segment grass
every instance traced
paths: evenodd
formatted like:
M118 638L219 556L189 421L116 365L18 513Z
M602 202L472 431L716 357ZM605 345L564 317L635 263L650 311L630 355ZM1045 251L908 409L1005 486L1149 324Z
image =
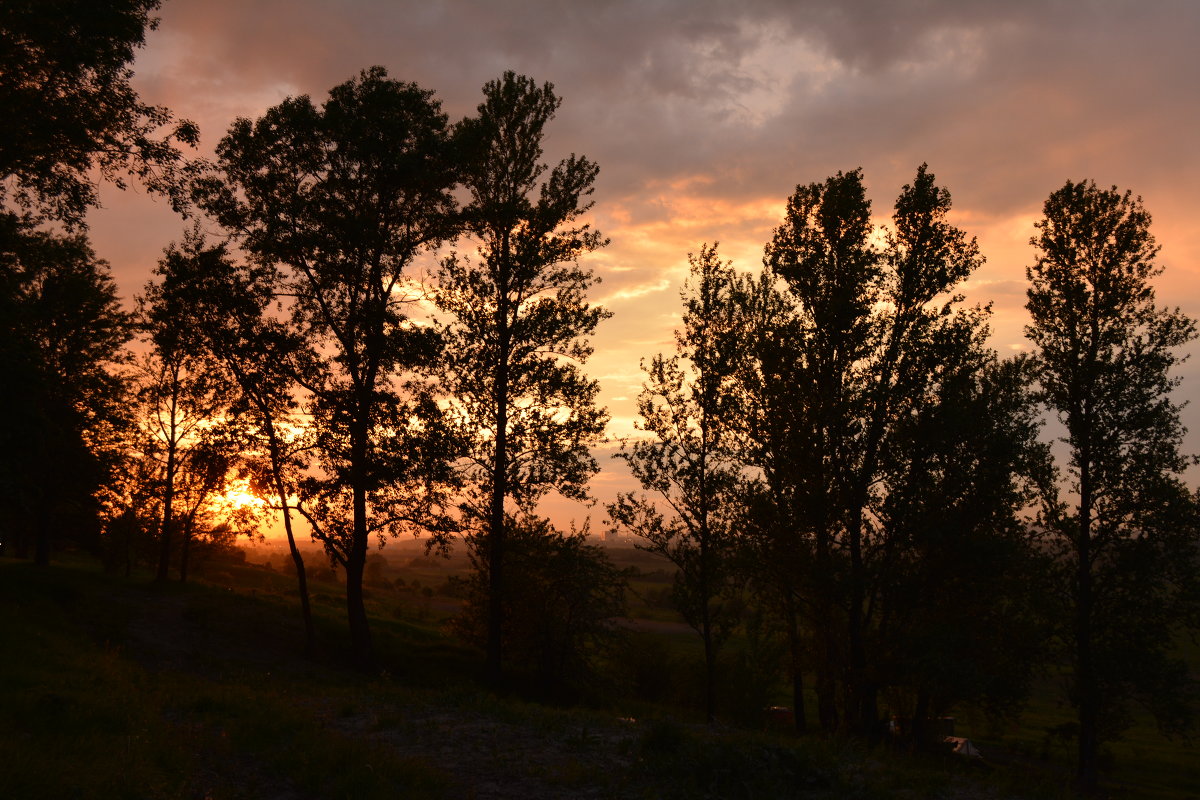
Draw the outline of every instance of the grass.
M185 587L109 577L85 561L43 569L0 558L0 684L0 798L194 798L459 797L488 782L515 797L570 797L583 793L616 798L734 797L877 798L1066 797L1056 761L1069 758L1051 742L1046 762L1040 759L1045 729L1067 719L1044 686L1018 729L994 732L972 714L960 716L962 732L982 742L1028 753L1022 765L982 771L953 758L916 759L847 742L698 725L699 638L687 631L653 630L631 633L609 663L608 700L592 707L560 708L484 691L478 681L480 655L447 636L433 613L421 613L419 595L396 583L403 566L372 590L370 609L380 669L368 675L350 668L341 587L333 580L313 582L320 655L301 657L302 631L290 575L253 566L219 565ZM1114 748L1114 780L1123 797L1162 800L1200 795L1193 751L1139 723L1126 743ZM741 673L728 672L725 686L747 682ZM742 698L748 709L764 701L758 696ZM729 644L731 671L740 644Z
M267 671L225 664L219 652L180 664L164 663L156 652L133 654L124 632L143 605L186 600L196 631L233 611L231 599L211 590L129 586L81 569L37 570L25 564L0 561L0 650L9 655L0 664L0 748L7 764L0 772L0 798L225 798L287 796L378 798L401 797L446 797L449 783L444 773L415 758L395 757L384 748L339 732L295 699L345 694L354 678L327 671L317 687L297 671L280 680ZM240 620L240 634L254 634L264 612L273 619L278 609L256 602ZM235 604L246 611L246 598Z

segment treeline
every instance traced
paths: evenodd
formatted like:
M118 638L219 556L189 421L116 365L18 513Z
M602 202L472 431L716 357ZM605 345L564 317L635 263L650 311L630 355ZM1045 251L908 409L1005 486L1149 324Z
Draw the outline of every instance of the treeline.
M266 512L280 515L291 550L310 649L314 635L297 529L301 521L344 574L353 657L366 665L373 655L362 578L373 542L420 532L439 548L463 538L475 567L461 630L482 646L491 682L517 659L546 675L581 669L622 608L622 576L580 530L558 531L536 509L550 491L585 500L608 418L584 369L595 328L609 313L586 300L595 278L578 258L607 244L584 220L598 167L583 156L543 165L542 138L560 103L551 86L509 72L486 85L476 114L452 125L432 93L375 67L334 88L322 104L299 96L231 126L211 162L184 159L178 146L196 143L196 127L136 98L127 67L158 2L131 0L105 5L65 2L83 25L49 27L37 2L5 5L0 93L11 112L3 130L0 250L5 388L0 394L0 550L46 564L56 538L75 540L127 571L137 558L186 580L192 549L254 530ZM989 308L964 306L960 287L983 261L974 240L949 222L950 194L923 165L897 198L890 226L876 229L859 170L798 187L756 273L738 273L707 244L693 255L675 351L651 358L639 404L642 431L619 454L644 490L618 496L607 517L678 567L672 600L704 642L707 717L721 710L716 659L733 635L784 642L796 724L878 739L886 713L902 716L917 743L927 720L967 701L1004 713L1020 706L1038 669L1064 669L1067 698L1078 712L1079 774L1085 788L1095 788L1100 743L1119 734L1138 700L1170 731L1190 725L1196 680L1173 654L1177 634L1199 623L1197 499L1181 481L1183 428L1171 397L1180 348L1197 337L1193 320L1156 305L1151 280L1160 272L1148 214L1131 194L1070 181L1046 200L1028 273L1031 354L1003 359L987 345ZM197 225L166 251L132 313L122 309L107 267L89 248L82 220L96 201L96 181L129 174L220 229L207 237ZM1048 415L1066 432L1054 447L1040 427ZM234 485L267 503L235 503ZM424 280L415 269L423 257L438 264ZM818 708L803 704L810 681Z
M1128 727L1132 702L1140 702L1168 733L1186 731L1194 721L1197 680L1175 653L1181 630L1196 631L1200 507L1179 476L1193 459L1180 453L1184 430L1171 397L1181 347L1197 337L1193 320L1155 304L1156 247L1140 198L1089 182L1068 182L1047 199L1033 239L1034 259L1027 271L1030 353L1004 359L988 346L990 308L964 305L960 287L983 260L974 240L949 222L950 196L923 164L895 202L890 226L875 228L859 170L797 188L755 274L738 273L710 246L693 255L675 352L652 358L639 404L643 437L626 442L621 455L644 488L609 505L610 517L677 565L674 601L704 643L710 720L720 707L716 654L736 631L763 625L787 642L796 727L813 715L822 730L878 738L891 714L916 744L928 739L927 721L967 701L1001 714L1019 709L1038 673L1063 670L1066 698L1078 713L1079 776L1085 789L1096 786L1100 745ZM1066 434L1055 442L1041 430L1043 418L1057 419ZM817 699L815 715L804 707L807 679Z

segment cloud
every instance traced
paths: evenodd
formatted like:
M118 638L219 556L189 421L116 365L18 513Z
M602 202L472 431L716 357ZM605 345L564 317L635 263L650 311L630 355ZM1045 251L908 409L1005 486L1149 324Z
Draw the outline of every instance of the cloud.
M618 315L601 325L591 371L602 376L631 373L641 357L669 347L687 254L712 241L741 269L757 269L763 248L795 187L861 165L878 218L887 218L896 194L924 161L955 197L955 219L978 240L988 262L968 287L971 301L994 302L997 347L1022 342L1024 266L1033 258L1028 239L1044 198L1070 177L1131 188L1145 197L1167 266L1160 295L1195 315L1200 307L1200 228L1193 218L1200 201L1200 157L1195 146L1200 110L1195 98L1195 43L1200 40L1200 4L1191 2L962 0L750 0L595 0L588 2L393 0L167 0L136 67L136 84L146 98L199 122L209 151L236 116L256 116L289 94L308 93L319 102L330 89L373 63L435 91L452 119L474 112L483 84L509 68L555 84L564 104L547 132L547 161L581 152L601 165L591 219L613 242L586 260L604 280L593 296L612 303ZM166 241L179 238L184 225L143 196L105 192L109 209L92 220L98 252L112 262L127 294L140 287ZM617 419L630 420L637 388L619 380L601 385Z

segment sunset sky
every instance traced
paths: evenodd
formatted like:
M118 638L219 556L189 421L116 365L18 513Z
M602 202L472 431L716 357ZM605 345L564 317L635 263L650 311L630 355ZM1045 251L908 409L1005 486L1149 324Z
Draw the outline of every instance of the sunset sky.
M954 196L956 222L977 239L988 262L967 286L968 301L995 304L993 345L1003 353L1023 348L1025 267L1033 258L1029 241L1044 198L1068 179L1091 179L1140 194L1152 216L1166 273L1158 282L1160 301L1200 317L1200 2L1035 2L1031 0L845 0L841 2L706 2L702 0L608 0L541 2L309 0L164 0L160 24L135 63L135 85L147 102L163 104L199 124L206 156L237 116L255 117L288 95L309 94L319 104L331 88L372 64L436 92L452 121L474 112L482 84L510 69L554 84L564 104L547 132L547 161L580 152L601 165L591 220L613 243L587 260L603 280L592 296L614 313L599 331L589 373L600 380L614 436L631 433L642 358L670 348L688 252L718 240L722 255L744 269L759 268L763 247L796 186L861 166L879 221L887 219L898 191L924 161ZM111 263L124 297L138 293L167 242L180 238L185 225L163 202L135 191L104 190L105 207L89 218L96 250ZM593 489L602 502L629 483L605 455ZM1187 363L1180 396L1200 398L1200 362ZM1183 412L1189 427L1200 433L1200 403ZM1197 432L1185 449L1200 450Z

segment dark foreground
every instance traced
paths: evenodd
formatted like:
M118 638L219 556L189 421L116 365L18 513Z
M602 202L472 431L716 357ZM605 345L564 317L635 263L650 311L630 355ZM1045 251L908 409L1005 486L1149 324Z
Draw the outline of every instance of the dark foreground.
M307 659L300 651L302 632L287 598L202 585L161 587L104 576L88 566L36 568L0 559L0 753L0 797L15 798L446 798L990 798L1067 796L1053 770L1033 771L1021 765L971 765L953 758L914 759L880 750L866 752L851 744L689 724L641 707L632 719L625 710L565 709L492 695L480 689L473 671L478 658L433 628L377 619L375 628L381 666L367 675L339 661L340 619L324 618L320 632L325 654ZM1120 796L1152 796L1124 789Z

